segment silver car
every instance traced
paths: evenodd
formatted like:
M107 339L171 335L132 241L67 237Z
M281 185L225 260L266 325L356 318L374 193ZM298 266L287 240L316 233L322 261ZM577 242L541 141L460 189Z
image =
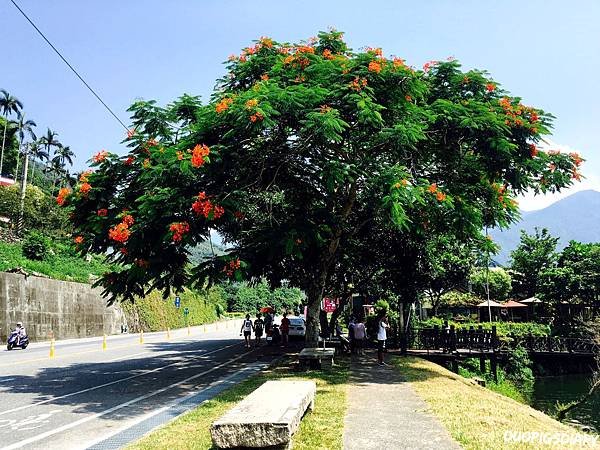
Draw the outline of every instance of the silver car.
M300 317L288 317L290 322L289 331L289 336L295 336L304 337L306 332L306 326L304 318Z

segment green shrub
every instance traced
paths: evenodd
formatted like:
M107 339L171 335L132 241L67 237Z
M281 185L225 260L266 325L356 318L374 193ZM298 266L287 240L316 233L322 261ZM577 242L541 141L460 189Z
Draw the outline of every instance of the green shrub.
M31 260L41 261L47 258L49 250L50 244L49 240L39 233L34 231L30 231L26 237L22 245L22 255Z
M504 368L506 373L507 378L514 382L518 385L529 389L533 386L534 378L531 368L532 362L526 349L519 345L514 348L509 350L506 363Z

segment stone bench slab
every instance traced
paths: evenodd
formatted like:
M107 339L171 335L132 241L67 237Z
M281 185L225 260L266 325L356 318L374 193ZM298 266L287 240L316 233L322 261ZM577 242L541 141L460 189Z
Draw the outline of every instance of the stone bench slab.
M300 367L303 368L310 364L310 361L317 361L321 368L328 368L332 367L333 363L333 359L335 354L335 349L331 348L304 348L299 354L299 359Z
M266 382L240 402L233 408L212 424L211 429L212 442L219 448L229 448L240 447L259 448L285 445L289 443L293 434L297 429L306 410L313 407L316 390L316 384L312 381L275 380Z

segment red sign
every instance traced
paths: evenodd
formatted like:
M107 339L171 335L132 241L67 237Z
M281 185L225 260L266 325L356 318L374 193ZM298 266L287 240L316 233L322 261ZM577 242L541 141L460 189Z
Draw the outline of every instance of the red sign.
M334 312L337 308L339 304L339 299L325 298L324 297L322 304L322 308L325 312L330 313Z

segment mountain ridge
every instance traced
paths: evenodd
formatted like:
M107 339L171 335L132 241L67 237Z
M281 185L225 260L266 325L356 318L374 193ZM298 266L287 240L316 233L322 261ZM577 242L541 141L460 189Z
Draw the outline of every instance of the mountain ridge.
M499 253L493 258L502 265L509 263L510 252L518 246L520 239L520 232L523 228L528 234L533 233L536 227L548 229L551 235L559 237L558 248L559 250L568 245L569 241L574 240L582 242L600 242L600 192L593 190L583 190L575 193L539 210L529 211L521 211L521 219L509 228L504 230L497 229L491 230L489 234L501 248Z

